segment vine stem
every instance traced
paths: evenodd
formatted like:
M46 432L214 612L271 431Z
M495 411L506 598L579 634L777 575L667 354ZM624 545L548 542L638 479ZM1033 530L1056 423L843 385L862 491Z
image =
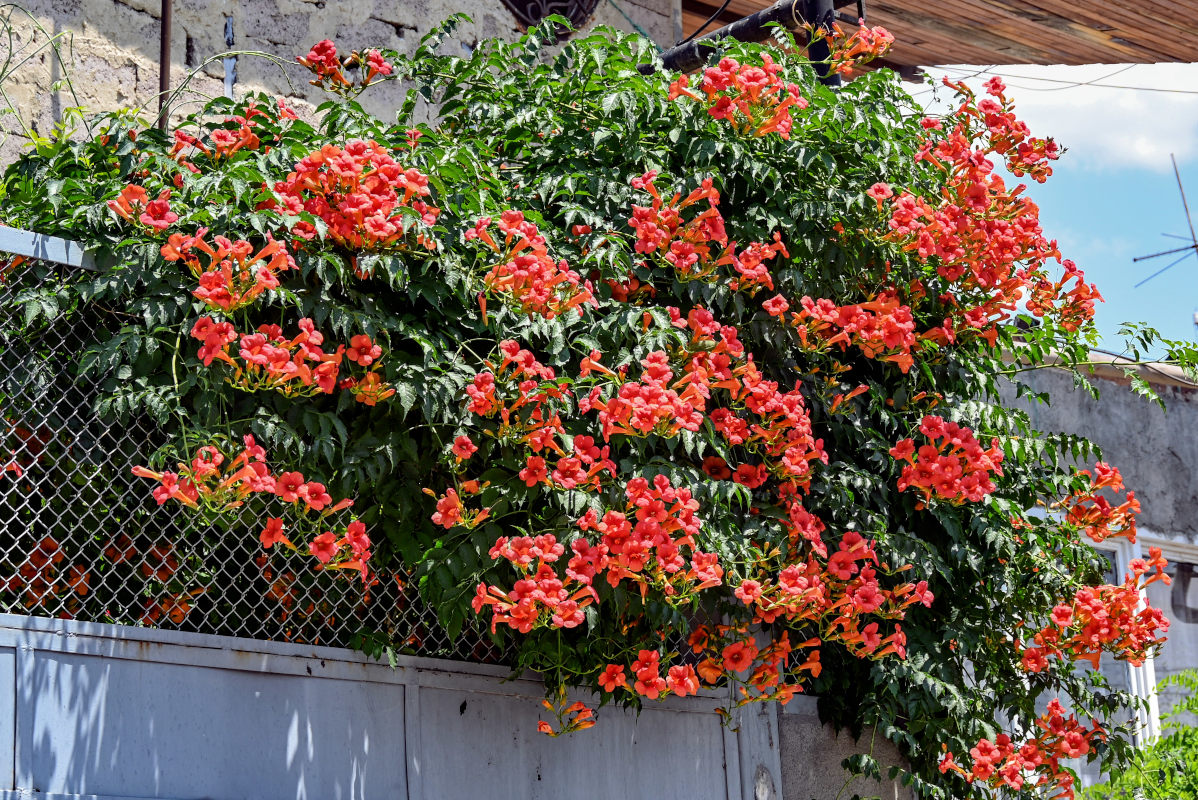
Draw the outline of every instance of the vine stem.
M166 97L163 101L161 114L168 115L171 107L179 96L199 73L210 64L222 61L227 58L245 56L262 58L276 66L286 79L289 91L294 94L297 89L284 68L290 62L267 52L254 50L233 50L219 53L207 58L189 72L186 76ZM158 99L160 95L157 94L135 107L139 112L145 110L150 103Z
M175 393L175 404L174 412L178 420L184 443L184 458L192 452L192 446L189 440L188 429L184 420L184 414L181 401L182 394L178 377L178 361L181 348L182 328L177 333L171 361L171 372Z
M0 4L0 11L5 15L1 24L8 37L8 51L0 68L0 94L3 98L8 111L16 117L24 132L25 136L31 140L37 140L37 133L27 126L2 85L12 73L48 47L53 51L55 60L62 71L62 79L71 95L75 109L82 106L70 76L70 70L63 58L58 45L58 40L67 37L70 31L51 33L30 11L14 3ZM14 11L22 13L37 31L46 37L46 41L15 64L13 63L15 38L12 17ZM83 119L89 138L94 138L94 134L87 120Z

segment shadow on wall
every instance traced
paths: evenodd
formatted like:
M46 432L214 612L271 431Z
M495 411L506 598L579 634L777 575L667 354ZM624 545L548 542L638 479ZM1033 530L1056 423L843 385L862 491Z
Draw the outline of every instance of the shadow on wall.
M38 651L33 668L19 677L18 704L32 715L22 721L18 748L29 747L29 759L18 758L18 787L50 793L153 798L310 798L314 800L407 796L404 751L404 687L372 683L366 691L355 691L352 683L269 675Z
M0 615L0 717L16 720L13 726L0 726L0 789L42 793L58 799L257 800L475 799L484 786L488 800L574 800L658 798L664 796L720 800L778 800L777 740L772 728L752 733L757 716L743 718L739 734L721 726L714 698L675 698L637 714L601 709L599 725L577 735L552 739L537 732L542 685L530 680L503 681L503 669L411 658L394 670L346 651L141 629Z
M839 764L846 758L870 748L871 729L865 729L860 740L854 740L846 731L836 735L831 728L820 723L815 698L799 696L792 699L779 713L782 784L785 788L783 800L828 800L851 797L855 794L887 800L910 800L912 794L896 781L879 782L872 779L852 779ZM884 775L888 766L902 763L900 754L890 742L879 736L873 740L873 755L881 765Z

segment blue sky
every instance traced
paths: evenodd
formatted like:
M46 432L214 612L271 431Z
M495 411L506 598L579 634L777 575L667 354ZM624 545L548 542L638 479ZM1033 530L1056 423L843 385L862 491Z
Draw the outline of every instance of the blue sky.
M1198 65L1159 65L1067 67L950 67L932 71L937 78L945 72L958 79L987 68L989 72L967 81L978 89L989 73L1003 75L1020 117L1027 121L1035 135L1053 136L1066 150L1046 185L1032 184L1028 193L1039 205L1046 235L1059 240L1063 255L1076 261L1107 300L1098 307L1096 318L1105 349L1122 350L1117 330L1123 321L1145 321L1170 338L1195 339L1194 313L1198 310L1198 257L1191 256L1138 289L1133 285L1171 262L1176 255L1133 264L1132 258L1186 244L1161 234L1189 234L1169 155L1175 153L1192 212L1198 225ZM1148 87L1178 91L1151 91L1115 87ZM930 92L919 99L931 100Z

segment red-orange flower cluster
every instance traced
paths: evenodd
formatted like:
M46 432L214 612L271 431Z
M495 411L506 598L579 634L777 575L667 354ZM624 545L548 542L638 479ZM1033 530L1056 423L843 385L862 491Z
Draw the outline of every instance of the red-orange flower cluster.
M1051 140L1031 139L1026 126L1015 118L998 79L986 84L994 98L976 102L973 93L963 84L944 81L964 98L961 107L949 118L954 127L948 135L929 136L917 156L945 173L946 185L936 198L929 200L904 191L891 200L890 238L932 264L952 290L941 296L951 310L941 326L929 332L947 344L972 331L994 342L995 324L1012 316L1020 299L1028 299L1028 311L1038 316L1054 316L1066 330L1075 330L1093 316L1093 305L1101 296L1072 262L1064 262L1064 276L1058 280L1048 278L1048 261L1061 259L1056 243L1044 238L1036 205L1022 195L1023 185L1010 189L995 172L990 153L1004 156L1011 171L1041 179L1052 173L1048 163L1059 155ZM924 119L924 128L938 133L944 128L940 120Z
M501 246L490 234L491 217L481 218L473 228L465 232L465 239L480 241L500 256L499 262L491 266L482 280L488 291L510 301L524 313L539 315L549 319L574 308L581 317L584 304L596 304L590 280L585 281L562 260L556 260L549 255L544 238L534 224L526 220L520 211L510 210L502 212L497 226L504 238Z
M239 334L229 321L218 321L204 315L193 326L190 336L203 342L197 354L206 367L218 360L232 368L225 375L225 381L246 391L273 390L290 397L332 393L337 388L350 391L357 401L371 406L394 395L396 391L379 375L381 350L368 335L353 336L350 348L340 345L330 353L321 348L324 338L308 317L298 321L299 333L293 338L285 337L280 326L273 324L259 326L256 332ZM352 364L369 367L361 377L344 376L341 369L347 360ZM231 349L235 343L238 347L234 353Z
M623 511L608 510L601 516L592 508L577 523L580 530L599 535L594 544L583 535L569 543L573 554L560 576L552 564L565 554L565 546L550 533L535 537L500 538L490 552L491 558L509 560L524 577L507 593L499 587L479 584L473 606L479 614L484 606L492 606L492 629L501 622L523 633L544 625L569 628L583 623L583 608L599 599L591 583L601 574L613 588L626 579L638 584L643 595L652 586L681 602L698 591L720 585L724 573L715 555L697 550L694 537L699 533L698 504L687 489L673 487L665 476L657 475L652 483L643 478L633 478L626 487L627 503Z
M1167 564L1160 548L1150 548L1150 559L1134 559L1123 584L1084 587L1076 592L1071 603L1058 604L1053 610L1049 623L1034 635L1029 646L1022 648L1023 669L1036 673L1047 667L1051 657L1087 660L1098 670L1100 656L1104 651L1137 666L1166 640L1161 635L1169 630L1169 622L1162 612L1143 601L1142 592L1144 587L1158 580L1169 583L1171 578L1163 573Z
M279 121L297 119L296 115L280 97L277 101L277 113L272 114L251 101L244 114L224 118L221 126L208 131L206 144L204 137L193 135L178 129L174 131L174 144L169 154L185 169L193 173L200 173L199 169L191 160L197 150L211 160L229 158L243 150L257 150L263 146L263 135L270 143L275 135L265 133L266 126ZM176 187L183 187L182 174L177 174L174 180Z
M484 607L491 606L491 628L493 632L498 624L505 624L522 633L547 625L556 628L575 628L585 620L583 609L599 598L590 584L569 575L563 580L552 565L564 554L565 548L551 533L534 537L500 537L490 551L492 559L507 559L522 576L509 591L482 583L478 585L471 607L480 615Z
M306 552L319 562L318 570L345 569L359 572L365 582L371 581L371 574L367 563L371 556L371 541L366 532L365 524L358 520L350 521L341 536L331 530L327 530L312 538L305 549L295 545L286 535L285 521L278 517L270 517L258 538L265 549L280 545L294 552Z
M133 466L132 473L139 477L151 478L161 484L152 492L159 506L172 499L192 508L203 506L217 512L229 511L240 507L251 494L262 493L276 495L287 503L303 504L304 510L328 514L350 507L354 501L347 498L334 505L323 484L305 481L300 473L286 473L276 476L267 468L265 450L256 443L252 434L243 436L244 448L226 464L226 455L214 445L201 446L189 464L178 464L178 471L155 472L141 466Z
M916 449L913 439L900 440L889 452L897 460L905 462L898 485L900 491L914 486L927 500L936 497L956 503L980 501L995 489L991 475L1002 475L1003 452L994 438L989 449L983 449L970 428L946 421L938 416L930 415L924 417L919 431L931 441Z
M1083 469L1079 474L1091 478L1089 486L1084 490L1065 499L1058 507L1064 510L1066 523L1081 530L1094 542L1101 542L1109 538L1125 538L1134 543L1136 539L1136 515L1141 509L1133 491L1128 491L1124 502L1115 506L1104 496L1098 493L1104 490L1119 492L1124 488L1122 477L1118 469L1099 461L1092 472Z
M581 531L598 533L599 542L592 546L585 539L571 544L575 554L566 574L573 572L580 581L589 585L594 576L604 573L609 586L618 586L625 578L639 584L643 593L649 585L661 588L667 596L681 597L722 584L723 571L715 555L698 550L695 539L701 525L695 513L700 506L688 489L672 486L668 478L658 474L651 482L641 477L632 478L625 487L626 504L623 510L609 510L601 515L592 508L577 523Z
M785 705L795 694L803 691L802 672L817 678L822 669L818 647L822 640L816 637L793 646L785 630L764 647L745 624L704 626L696 627L687 639L694 654L700 659L695 667L696 674L703 682L712 685L728 679L740 683L738 705L774 699ZM801 663L791 664L795 650L810 650Z
M552 737L556 737L592 727L596 722L593 711L580 701L571 703L567 700L564 687L560 687L555 696L555 703L548 698L541 704L555 716L557 724L556 729L552 723L543 720L538 722L538 731Z
M631 181L632 186L649 194L652 199L649 206L634 205L628 223L636 232L635 252L653 257L672 269L681 280L724 281L735 291L743 291L751 296L761 289L773 290L773 278L764 264L780 255L790 257L776 232L770 244L751 243L738 253L728 239L723 220L717 209L720 197L711 179L706 179L684 198L678 191L666 202L656 186L657 171L651 171ZM685 219L682 212L705 201L708 205ZM719 267L732 267L730 274Z
M865 63L886 54L895 40L894 36L884 28L879 26L871 28L865 25L864 20L858 20L858 30L846 38L838 23L833 23L830 39L830 72L837 74L847 74L852 72L858 64ZM827 35L820 28L810 32L811 36Z
M311 513L321 520L352 506L354 501L347 498L334 503L324 484L308 480L299 472L272 473L266 463L266 453L250 434L243 436L243 450L230 460L215 444L201 447L189 464L179 464L177 471L156 472L142 466L133 467L132 474L159 482L152 495L160 506L172 499L192 509L202 508L217 513L233 511L242 507L253 496L276 499L286 504L299 515L297 522L312 522ZM366 563L370 556L370 541L363 523L352 519L340 536L329 529L314 537L302 550L315 558L323 569L352 569L360 572L365 580L370 575ZM271 517L258 538L265 548L280 544L293 551L301 550L285 534L285 520L280 517ZM316 522L318 529L326 526Z
M685 664L668 667L665 678L661 674L661 653L656 650L641 650L631 665L633 684L629 686L623 665L609 664L599 678L600 688L609 693L614 693L617 689L622 688L650 699L659 699L671 693L681 697L697 693L700 687L698 674L693 666Z
M242 240L234 242L222 236L215 236L215 249L203 239L208 229L202 228L193 236L172 234L160 252L167 261L182 261L199 281L199 287L191 293L211 309L227 314L251 304L265 291L279 288L278 274L295 268L294 261L283 244L271 238L257 254L249 242Z
M476 375L471 384L466 387L466 410L483 418L498 418L500 425L492 434L499 440L525 446L534 454L551 451L564 458L570 456L557 441L565 431L555 403L569 396L570 391L564 382L558 383L553 368L540 364L534 355L513 340L504 340L499 344L500 362L486 361L487 370ZM594 472L584 477L589 481L596 478L607 462L607 452L592 450L593 443L585 440L576 444L574 458ZM530 480L528 473L520 477L530 486L540 481L544 465L543 460L529 468L536 477ZM560 464L562 474L577 475L577 464Z
M911 307L900 302L894 292L882 292L873 301L839 306L827 299L814 300L804 295L800 302L801 309L790 313L789 323L799 333L800 347L822 350L835 345L843 350L850 346L856 346L865 357L896 363L906 373L914 363L912 352L918 343ZM786 321L790 305L780 294L763 303L763 308L771 315Z
M743 580L734 595L754 610L754 622L771 623L780 618L790 622L819 620L827 616L832 620L824 635L843 644L858 655L878 658L891 653L904 656L906 639L899 626L895 624L893 633L883 637L877 622L862 623L865 615L885 620L902 619L904 610L917 602L929 607L934 599L925 582L902 584L892 589L884 588L878 580L878 560L874 545L855 531L847 531L836 550L823 564L810 557L805 563L790 563L774 575L758 573L757 577Z
M362 53L353 52L342 62L335 45L331 40L325 39L316 43L306 56L297 57L297 62L306 67L316 76L310 83L315 86L340 94L350 94L358 92L375 82L375 78L390 76L393 71L393 67L378 50L373 49ZM361 78L357 84L347 78L343 69L357 66L361 72Z
M178 215L171 210L169 205L170 189L164 189L155 200L149 200L146 189L132 184L125 187L115 199L108 201L107 206L124 219L144 225L156 231L162 231L178 220Z
M669 96L671 100L685 96L704 104L708 113L714 118L726 120L738 131L746 135L763 136L775 131L782 139L789 139L793 123L790 109L803 110L809 103L801 96L798 85L782 80L780 65L776 64L768 54L764 54L761 66L743 65L731 57L724 57L716 66L705 69L700 87L704 98L689 90L690 76L682 75L670 85Z
M971 762L968 770L957 763L952 752L944 752L939 765L940 773L955 772L970 782L982 782L996 789L1003 788L1018 791L1030 786L1047 787L1055 800L1072 800L1075 796L1073 774L1061 765L1061 759L1076 759L1089 753L1096 742L1105 739L1105 732L1095 720L1089 728L1080 723L1075 715L1067 714L1059 700L1054 699L1049 704L1046 712L1036 720L1038 732L1017 748L1007 734L999 734L993 742L983 737L970 751Z
M270 201L266 205L297 216L305 212L321 219L325 227L324 237L352 251L376 251L393 249L405 246L408 227L415 222L427 227L435 223L440 211L423 200L430 194L428 177L415 168L403 168L378 142L354 140L343 148L328 144L302 158L285 180L273 186L279 202ZM292 229L293 235L312 240L320 233L312 223L300 220ZM436 243L423 233L415 232L415 244L432 250Z
M811 462L826 459L821 440L815 439L803 396L798 387L784 393L776 382L764 378L739 340L736 327L721 325L707 309L694 308L683 318L679 310L670 308L672 326L690 332L690 341L672 356L660 350L649 353L641 361L642 372L638 380L627 380L627 366L617 373L601 365L596 351L583 361L581 376L597 373L611 381L616 390L608 395L603 379L578 403L581 412L597 411L605 441L615 435L638 436L675 436L680 430L697 431L706 417L729 445L744 448L765 458L765 464L737 466L736 481L755 489L771 475L799 486L809 483ZM725 399L727 404L709 408L709 402Z

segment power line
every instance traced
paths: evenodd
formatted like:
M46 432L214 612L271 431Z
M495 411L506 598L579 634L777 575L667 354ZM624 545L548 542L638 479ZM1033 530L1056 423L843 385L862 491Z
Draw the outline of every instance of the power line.
M676 47L687 43L693 40L700 34L725 11L732 0L725 0L718 9L713 13L694 31L684 39L676 43Z
M1052 92L1085 86L1099 85L1097 81L1102 81L1127 71L1138 65L1130 64L1119 69L1088 81L1073 83L1075 84L1041 88L1022 87L1032 91ZM1008 76L1012 79L1022 79L1022 76Z
M990 65L981 67L975 71L968 75L961 77L960 80L969 80L982 74L987 74L996 65ZM929 88L912 95L912 99L928 94L936 92L940 87L934 84Z
M1191 95L1198 95L1198 90L1175 89L1162 87L1109 84L1096 82L1139 65L1127 65L1114 73L1087 81L1071 81L1044 77L1012 75L1008 73L995 72L993 66L973 74L990 74L1012 80L1027 81L1036 81L1057 84L1061 84L1057 88L1049 89L1030 87L1015 87L1032 91L1058 91L1062 89L1077 88L1085 86L1126 90ZM966 72L966 69L951 67L940 67L947 72Z

